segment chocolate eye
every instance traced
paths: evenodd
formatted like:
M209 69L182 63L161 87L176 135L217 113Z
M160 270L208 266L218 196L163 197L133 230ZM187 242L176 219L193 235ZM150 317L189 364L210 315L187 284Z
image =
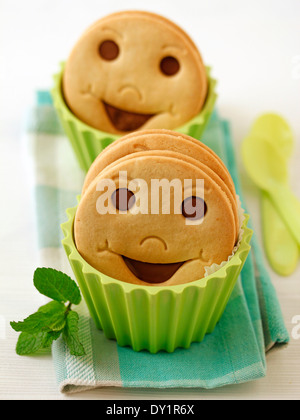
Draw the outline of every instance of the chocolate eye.
M160 63L160 69L162 73L168 76L172 76L176 74L179 70L180 69L180 65L177 59L171 56L167 56L162 59Z
M182 203L182 208L181 210L184 217L189 219L196 220L203 218L207 211L207 206L205 202L202 198L194 196L193 196L186 198Z
M100 44L99 51L100 56L105 60L110 61L111 61L117 58L119 54L119 47L114 41L110 40L105 40Z
M113 204L116 209L122 211L126 211L133 207L135 203L135 197L134 193L126 188L120 188L115 191L114 192L111 197L112 201Z

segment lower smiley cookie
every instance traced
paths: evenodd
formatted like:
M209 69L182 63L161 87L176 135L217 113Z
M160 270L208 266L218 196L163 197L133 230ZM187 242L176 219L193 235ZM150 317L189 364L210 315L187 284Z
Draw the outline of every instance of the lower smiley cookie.
M84 259L92 266L104 274L125 282L147 285L171 285L187 283L203 277L205 267L225 261L231 253L235 243L235 222L231 204L227 196L210 176L195 165L173 157L161 156L140 156L133 159L125 159L97 176L90 185L82 197L77 209L74 226L74 234L77 249ZM204 180L204 196L198 195L198 190L193 187L189 195L168 214L152 214L150 210L146 215L134 211L139 201L134 199L136 193L129 190L130 181L144 180L149 187L154 175L158 180L165 179L171 181L175 179L181 180L183 185L185 179ZM99 183L108 179L114 181L114 191L98 191ZM100 214L97 205L106 193L105 200L109 208L116 211ZM119 189L119 173L125 171L128 175L128 187ZM125 191L127 203L124 208L124 201L116 200L116 193L120 193ZM191 213L189 205L195 208L199 205L203 211ZM171 192L170 198L172 202L176 201ZM151 202L149 189L146 194ZM193 220L196 213L197 220Z

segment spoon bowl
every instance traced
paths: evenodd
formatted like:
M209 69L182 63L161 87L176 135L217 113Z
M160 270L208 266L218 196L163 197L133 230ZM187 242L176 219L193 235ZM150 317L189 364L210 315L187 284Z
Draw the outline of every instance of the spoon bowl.
M271 141L275 148L287 159L291 157L294 147L294 136L292 131L289 125L285 119L279 115L274 113L265 113L256 119L254 123L251 128L250 135L252 137L260 137L265 139Z
M278 150L270 141L265 138L252 136L248 136L244 141L242 145L242 155L245 168L252 179L261 189L266 190L272 189L277 184L286 184L288 180L288 173L285 160Z

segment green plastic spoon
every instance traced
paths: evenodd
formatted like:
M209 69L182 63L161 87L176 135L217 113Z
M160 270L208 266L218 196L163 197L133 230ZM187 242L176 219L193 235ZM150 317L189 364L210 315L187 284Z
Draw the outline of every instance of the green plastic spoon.
M267 193L261 191L261 206L262 228L263 239L266 255L272 268L281 276L288 276L292 274L298 265L300 256L300 249L296 241L278 213Z
M261 207L262 229L264 245L267 257L274 271L283 276L288 276L294 272L299 262L300 256L300 248L275 208L268 194L262 191L261 194ZM250 136L257 136L263 138L269 139L272 143L282 155L287 165L294 148L294 135L289 125L285 119L279 115L274 113L265 113L257 118L251 128Z
M272 143L270 139L257 137L252 135L247 137L243 142L242 149L242 154L245 167L252 180L264 191L268 193L273 204L284 222L299 245L300 243L300 202L296 196L292 192L288 183L288 174L286 161L282 154Z
M279 115L274 113L265 113L257 118L254 122L251 128L250 135L256 137L265 138L272 142L273 146L282 154L286 161L286 163L291 156L294 148L294 136L292 131L289 125L285 119Z
M269 195L266 191L261 191L261 198L262 222L264 244L267 256L272 267L278 274L288 276L295 270L299 261L300 249L296 240L280 216ZM259 137L261 143L266 142L271 144L277 151L276 156L280 155L281 159L276 160L280 162L286 169L288 160L291 156L294 144L293 134L287 122L279 115L272 113L262 114L254 123L247 141L247 145L243 147L243 156L246 169L249 165L249 156L247 156L251 145L250 139ZM287 172L285 169L283 178L287 185Z

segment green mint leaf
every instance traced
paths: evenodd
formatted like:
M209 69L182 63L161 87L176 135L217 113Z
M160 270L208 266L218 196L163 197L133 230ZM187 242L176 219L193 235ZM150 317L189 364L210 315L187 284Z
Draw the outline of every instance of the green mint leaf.
M34 353L43 348L43 345L45 338L46 333L41 332L37 334L29 334L25 332L22 332L19 337L18 340L16 347L16 353L19 355L29 355Z
M52 301L44 305L38 309L38 312L41 312L45 314L49 317L49 327L53 331L60 331L64 328L66 321L66 308L64 304L60 302L54 301Z
M78 327L79 316L78 316L77 312L73 311L70 311L67 316L66 323L65 327L63 331L63 337L65 341L69 348L71 354L75 356L82 356L86 354L84 349L82 345L79 340L78 333L79 328Z
M51 268L37 268L34 274L34 284L38 291L42 294L56 301L61 302L69 302L73 304L78 305L81 301L81 296L80 291L76 283L68 276L66 274Z
M41 312L37 312L27 317L24 321L16 322L11 322L10 324L13 329L18 332L25 332L29 334L37 334L47 329L47 325L48 319L47 314L45 314Z
M55 341L59 338L62 333L63 330L59 330L61 331L53 331L46 333L45 334L43 344L43 348L47 348L51 346L53 342L54 341Z
M42 306L38 309L38 312L42 312L48 314L54 314L60 312L65 312L66 310L66 309L65 305L61 302L53 301L51 301L46 304Z
M47 348L63 334L63 337L70 349L71 354L78 356L83 356L85 352L83 347L79 340L78 333L78 323L79 317L77 313L71 310L72 304L77 305L81 302L81 296L80 291L75 281L65 274L51 268L37 268L34 274L34 284L39 292L53 300L42 306L36 312L20 322L11 322L10 325L16 331L21 333L18 339L16 350L17 354L22 355L28 355L36 352L41 349ZM65 304L66 302L70 302L66 308Z
M58 313L52 315L48 322L48 327L51 331L55 332L63 330L66 324L66 317L65 313Z
M29 334L37 334L41 332L58 331L63 329L66 323L65 311L55 312L54 313L50 312L46 313L39 311L31 315L21 322L11 322L10 324L13 329L18 332L25 332Z
M19 337L16 347L16 353L19 355L29 355L35 353L41 349L49 348L53 342L58 339L62 332L63 331L55 332L41 332L37 334L29 334L25 332L22 332Z

